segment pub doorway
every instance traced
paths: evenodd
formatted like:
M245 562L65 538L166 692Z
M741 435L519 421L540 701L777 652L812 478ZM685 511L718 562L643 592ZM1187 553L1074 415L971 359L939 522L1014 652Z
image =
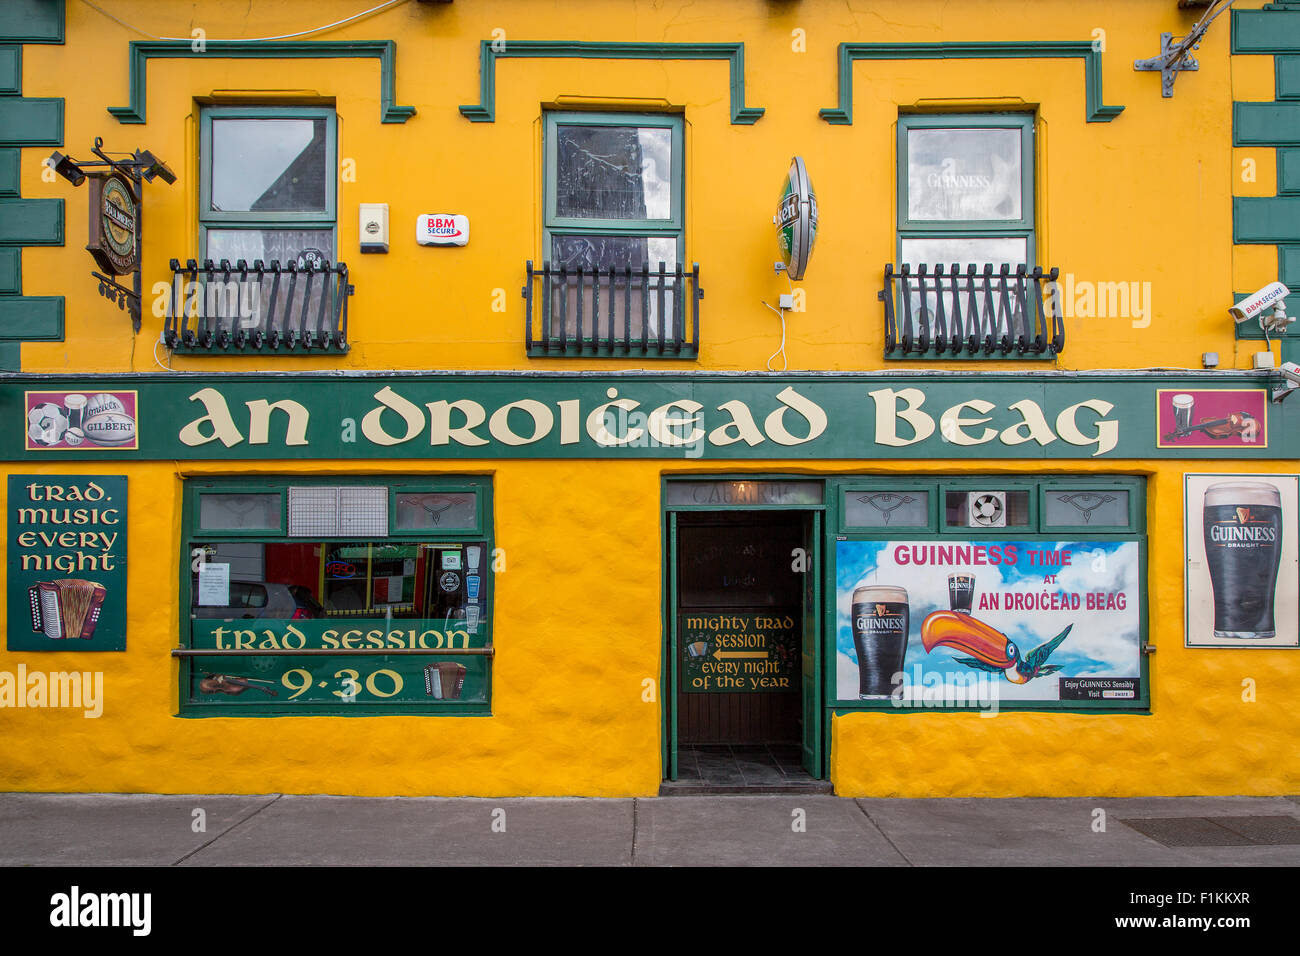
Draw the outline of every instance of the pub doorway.
M662 793L777 791L830 788L821 779L821 707L817 669L818 536L821 514L810 510L693 510L670 513L671 628L668 649L672 662L671 754Z

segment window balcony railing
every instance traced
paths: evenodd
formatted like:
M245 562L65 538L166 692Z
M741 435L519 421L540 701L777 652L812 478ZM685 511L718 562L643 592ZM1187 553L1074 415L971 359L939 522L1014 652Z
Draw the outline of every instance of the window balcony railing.
M973 264L949 267L921 265L915 272L905 263L898 272L892 264L885 265L884 288L877 294L885 308L885 359L966 358L1019 359L1050 358L1064 351L1064 328L1057 295L1052 294L1058 274L1057 267L1045 273L1041 267L1017 266L1014 272L1004 263L998 272L987 262L982 269Z
M687 272L680 263L671 270L662 262L656 267L592 269L557 267L544 263L540 271L528 260L526 284L521 292L526 301L526 352L533 357L626 357L697 358L699 343L699 301L703 297L697 263ZM540 292L535 287L540 278Z
M355 290L348 282L348 269L344 263L287 262L254 263L205 260L201 266L191 258L183 266L174 258L169 263L173 274L163 340L170 349L183 352L219 354L243 351L293 353L347 352L347 299Z

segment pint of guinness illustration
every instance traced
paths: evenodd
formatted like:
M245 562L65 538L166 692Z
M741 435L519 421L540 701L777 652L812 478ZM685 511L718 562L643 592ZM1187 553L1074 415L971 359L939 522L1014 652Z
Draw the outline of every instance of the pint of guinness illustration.
M904 587L863 585L855 589L852 599L852 627L860 675L860 699L889 697L894 688L892 677L903 670L910 623L909 597Z
M1184 393L1180 393L1173 396L1172 403L1175 419L1175 428L1182 433L1191 427L1194 405L1194 396Z
M1205 490L1203 515L1204 542L1214 601L1214 637L1219 638L1259 639L1275 637L1274 600L1281 555L1282 520L1280 494L1275 486L1261 482L1234 481L1215 484Z
M967 573L953 573L948 575L948 585L950 600L950 606L952 610L967 614L971 612L974 589L974 575Z

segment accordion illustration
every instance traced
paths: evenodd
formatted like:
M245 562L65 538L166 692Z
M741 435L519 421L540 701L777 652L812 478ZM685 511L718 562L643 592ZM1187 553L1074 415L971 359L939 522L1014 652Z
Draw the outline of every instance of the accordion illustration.
M50 582L40 582L29 588L33 630L53 639L75 638L88 639L93 635L107 591L103 584L81 579L60 579Z
M459 699L467 670L464 665L453 662L443 662L428 665L423 668L427 696L437 699Z

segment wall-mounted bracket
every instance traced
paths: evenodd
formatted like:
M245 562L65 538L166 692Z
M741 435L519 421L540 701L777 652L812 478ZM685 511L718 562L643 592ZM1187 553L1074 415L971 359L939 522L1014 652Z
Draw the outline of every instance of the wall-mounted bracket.
M1199 49L1199 42L1187 45L1184 38L1175 39L1171 33L1161 33L1161 54L1155 58L1134 60L1134 71L1159 71L1162 76L1162 97L1171 98L1177 73L1181 71L1199 71L1199 62L1191 55L1190 50Z

